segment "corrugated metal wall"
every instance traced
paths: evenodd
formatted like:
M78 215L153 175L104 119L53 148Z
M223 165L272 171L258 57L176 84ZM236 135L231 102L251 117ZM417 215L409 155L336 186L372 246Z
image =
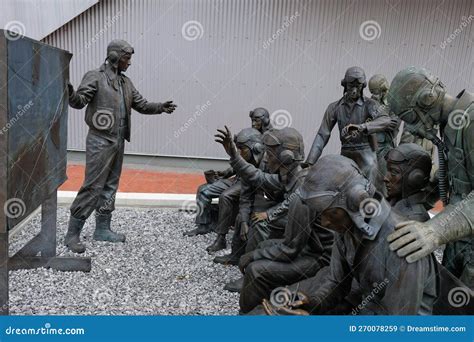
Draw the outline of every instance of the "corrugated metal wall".
M98 2L98 0L1 0L0 23L0 27L26 36L38 40L42 39L62 26Z
M249 125L248 112L254 107L263 106L285 118L289 116L292 125L303 133L308 151L327 105L342 95L340 81L347 67L358 65L365 69L368 77L375 73L384 73L391 79L397 71L409 65L423 65L439 75L453 94L464 88L474 90L473 52L474 4L473 0L384 0L335 1L247 0L103 0L44 40L48 43L75 53L70 66L72 82L76 87L85 71L100 66L105 57L106 44L113 38L123 38L132 43L136 52L128 73L137 87L147 98L161 101L172 99L180 106L174 115L154 116L133 115L132 143L126 147L129 153L220 158L225 155L213 141L215 128L228 124L236 131ZM86 127L83 121L83 111L70 110L69 145L70 149L84 149ZM339 139L336 129L326 151L339 153ZM192 26L187 31L185 23Z

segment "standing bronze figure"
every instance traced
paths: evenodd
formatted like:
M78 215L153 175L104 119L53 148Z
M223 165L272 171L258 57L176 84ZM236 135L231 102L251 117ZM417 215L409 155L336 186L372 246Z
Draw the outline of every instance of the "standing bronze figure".
M86 144L86 162L85 179L83 184L70 208L71 214L65 243L72 252L81 253L85 252L85 247L80 241L80 234L86 219L96 210L96 228L93 236L95 240L114 242L125 242L125 235L113 232L110 228L112 213L115 208L115 196L118 188L124 153L124 140L130 141L131 122L130 117L132 108L143 114L159 114L164 112L171 114L177 106L170 101L163 103L152 103L147 101L135 88L130 79L123 74L131 64L131 59L134 49L130 44L123 40L114 40L107 46L107 56L104 63L100 68L86 73L76 92L69 83L69 103L72 108L81 109L87 105L85 120L89 128Z
M473 290L474 288L474 207L474 130L474 94L464 90L455 97L446 93L446 88L440 79L427 70L414 67L410 67L396 74L389 92L389 103L392 111L422 137L429 139L438 147L439 157L439 190L446 208L432 219L424 223L410 221L399 225L397 230L389 238L391 248L398 251L399 256L406 257L409 262L413 262L430 253L441 245L447 243L444 254L443 263L447 269ZM439 125L442 139L438 139L436 126Z
M315 163L321 155L323 150L330 138L332 130L337 123L339 129L341 142L341 155L342 155L354 160L369 179L375 183L377 176L377 143L375 133L382 132L393 129L394 124L390 119L386 112L380 109L380 105L375 101L364 96L363 91L367 84L364 70L359 67L352 67L346 70L345 76L340 83L344 89L344 96L339 100L330 104L325 113L318 132L315 138L306 162L311 165ZM378 184L381 188L384 184Z

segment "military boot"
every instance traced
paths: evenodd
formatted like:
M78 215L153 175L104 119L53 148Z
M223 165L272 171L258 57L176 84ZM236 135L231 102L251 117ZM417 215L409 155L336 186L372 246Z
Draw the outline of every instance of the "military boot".
M226 248L226 238L225 234L218 234L215 241L209 246L205 249L210 253L216 252L218 251Z
M225 285L224 290L226 290L230 292L236 292L240 293L241 290L243 286L244 281L244 277L243 276L240 278L230 282Z
M112 215L110 214L96 214L96 228L93 236L94 240L100 241L117 242L125 242L125 235L120 233L113 232L110 227Z
M85 253L86 248L80 241L80 233L86 221L76 218L71 215L69 222L68 229L67 233L65 237L65 244L72 252L77 253Z
M198 227L192 230L184 232L183 235L191 237L199 235L204 235L209 233L212 232L212 227L208 224L199 224Z
M231 253L221 256L216 256L212 262L227 265L233 265L238 266L240 258L245 252L246 242L240 238L240 233L237 229L234 233L231 246L232 246Z
M239 259L241 259L234 254L232 253L221 256L216 256L213 260L214 263L217 263L225 265L231 265L238 266L239 260Z

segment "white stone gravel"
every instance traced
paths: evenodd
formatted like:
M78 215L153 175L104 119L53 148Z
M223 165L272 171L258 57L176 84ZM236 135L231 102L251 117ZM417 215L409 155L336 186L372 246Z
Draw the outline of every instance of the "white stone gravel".
M215 234L190 238L182 235L185 230L194 228L193 216L174 209L156 209L116 208L112 224L115 231L127 234L127 242L114 244L94 241L92 237L95 224L93 214L87 222L81 236L88 247L84 255L92 257L92 269L90 273L78 272L62 272L49 269L19 270L10 272L10 311L12 315L234 315L238 313L238 305L239 295L222 290L225 283L240 276L238 268L234 266L225 266L211 262L215 255L209 255L204 248L214 240ZM40 215L38 215L19 233L10 242L10 254L22 247L39 229ZM75 255L62 246L69 216L68 208L58 207L58 255L65 256ZM220 251L217 256L230 251Z
M240 276L238 268L234 266L225 266L211 262L215 255L210 255L204 249L213 242L215 234L195 237L183 237L182 232L194 228L194 215L174 209L155 209L117 208L114 213L112 225L114 230L126 234L127 239L126 243L111 243L94 241L92 237L95 221L93 215L88 220L81 235L82 240L86 242L87 249L83 256L92 257L92 269L90 273L78 272L63 272L50 269L19 270L10 272L10 314L15 315L237 315L239 295L222 290L225 283ZM20 248L40 230L40 213L25 228L10 240L10 255ZM57 254L63 256L74 256L63 245L69 214L68 208L58 207L58 233ZM435 253L440 262L442 256L442 248ZM228 250L215 254L220 255L231 252ZM229 249L231 234L227 237Z

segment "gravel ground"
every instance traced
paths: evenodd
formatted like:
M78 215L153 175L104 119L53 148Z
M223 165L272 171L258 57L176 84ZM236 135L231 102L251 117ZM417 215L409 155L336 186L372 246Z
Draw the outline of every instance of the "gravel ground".
M87 221L81 236L85 241L87 249L84 255L92 258L92 269L91 273L77 272L64 272L47 269L21 270L10 272L10 309L12 315L193 315L234 315L238 313L238 294L224 291L223 287L227 281L237 278L240 274L237 267L220 265L212 262L213 257L204 250L214 239L214 234L189 238L182 235L185 230L194 228L192 215L173 209L143 209L117 208L112 221L113 229L126 234L127 242L115 244L93 241L94 220L93 216ZM22 231L13 237L10 246L10 254L19 249L39 230L40 216L39 214ZM63 256L74 255L63 246L69 215L66 207L58 207L58 241L57 254ZM221 251L216 255L221 255L231 250Z
M12 315L232 315L238 314L238 305L239 295L222 290L225 283L240 276L237 267L220 265L212 262L214 255L209 255L204 249L214 240L214 234L189 238L182 235L184 231L194 228L194 219L193 215L173 209L155 209L117 208L113 218L113 230L127 234L127 243L110 243L93 241L92 236L95 222L93 216L87 221L81 236L86 243L87 249L84 255L92 258L92 269L90 273L78 272L63 272L50 269L19 270L10 272L10 311ZM29 224L10 241L10 256L19 249L40 230L40 215L38 214ZM63 245L69 215L68 208L58 207L58 233L57 254L63 256L74 256ZM439 261L442 256L442 248L435 252ZM215 254L221 255L231 251L227 250ZM227 243L230 249L230 235Z

